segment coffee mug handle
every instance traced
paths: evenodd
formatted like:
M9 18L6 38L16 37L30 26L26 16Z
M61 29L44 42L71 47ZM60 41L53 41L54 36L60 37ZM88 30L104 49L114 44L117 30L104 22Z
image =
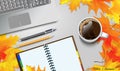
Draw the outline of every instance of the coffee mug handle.
M108 38L109 35L107 33L103 32L102 33L101 37L104 38Z

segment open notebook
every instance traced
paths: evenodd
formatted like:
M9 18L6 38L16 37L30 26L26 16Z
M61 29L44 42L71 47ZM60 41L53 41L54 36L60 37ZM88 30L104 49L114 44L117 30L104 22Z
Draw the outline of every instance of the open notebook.
M28 71L30 69L34 69L36 71L84 71L81 63L80 57L77 50L73 37L74 36L69 36L71 37L68 37L55 41L45 44L47 45L38 46L34 48L18 53L16 55L19 65L22 71Z

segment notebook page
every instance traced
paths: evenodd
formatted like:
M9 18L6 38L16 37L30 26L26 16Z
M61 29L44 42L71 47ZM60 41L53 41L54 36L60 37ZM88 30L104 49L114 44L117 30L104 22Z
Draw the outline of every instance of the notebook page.
M22 66L21 64L22 68L24 68L25 71L27 71L26 67L27 65L33 67L35 67L35 71L37 71L37 69L39 64L39 67L43 70L45 67L46 69L46 71L50 71L50 70L47 59L46 58L45 52L43 47L40 47L30 50L20 53L19 52L20 61L18 62L22 62Z
M50 50L52 56L52 60L53 59L56 70L57 71L83 71L81 65L80 61L77 55L74 43L72 37L69 37L69 38L61 40L62 41L55 42L51 44L48 44L48 46Z

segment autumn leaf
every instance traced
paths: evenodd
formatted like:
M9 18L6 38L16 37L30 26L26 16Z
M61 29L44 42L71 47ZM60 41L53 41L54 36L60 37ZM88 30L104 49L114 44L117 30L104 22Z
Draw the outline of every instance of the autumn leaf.
M60 0L60 4L68 4L71 11L73 11L77 9L80 5L81 0Z
M68 4L70 1L71 0L60 0L60 4Z
M27 71L46 71L46 70L45 66L43 70L42 70L38 64L37 70L35 70L35 67L29 66L27 65L26 67Z
M16 69L14 68L19 68L18 63L16 57L16 53L22 51L20 49L14 48L13 49L14 46L17 42L19 38L17 37L19 36L11 36L7 37L6 35L2 35L1 37L0 35L0 71L13 71Z
M19 38L18 36L11 36L7 37L6 35L2 35L1 37L0 35L0 51L4 51L9 48L13 47L17 42Z
M114 61L120 62L120 51L119 53L120 49L120 37L119 39L120 35L120 25L118 24L110 24L110 23L107 17L106 17L102 15L102 17L97 19L102 23L103 31L107 33L108 35L109 33L109 37L106 39L102 38L103 41L104 39L104 42L102 46L103 48L103 52L100 54L104 57L102 58L107 57L105 58L107 62L110 58L113 62Z
M12 47L16 44L18 40L18 36L9 36L8 39L6 35L2 35L1 37L0 35L0 53L1 57L0 55L0 60L3 59L1 60L5 59L6 55L5 51Z
M117 57L114 59L114 61L119 61L120 63L120 41L117 41L113 40L111 44L114 48L115 52L115 54L113 54ZM118 59L119 60L117 60L117 59Z
M41 66L38 66L37 71L46 71L46 70L45 66L43 70L39 67Z
M19 68L17 60L15 55L16 53L21 51L21 50L13 48L9 48L9 49L5 51L6 55L6 58L1 62L0 63L0 71L14 71L16 69L14 68Z
M101 23L103 28L103 32L105 32L110 36L107 38L100 38L99 41L102 40L103 40L102 48L102 52L100 52L100 54L102 57L104 61L104 64L102 65L95 65L91 68L89 68L93 71L102 71L102 70L106 71L105 68L109 68L114 69L111 71L120 71L120 24L110 24L109 19L103 15L101 15L101 18L97 18ZM100 70L97 70L98 69Z
M108 5L104 2L110 3L110 0L92 0L92 2L88 4L88 11L89 13L92 9L97 15L97 13L99 9L104 13L107 13L105 12L110 13L112 12L109 10L109 5Z
M120 46L119 48L120 44L120 41L118 41L118 42L113 39L113 37L109 36L109 38L105 40L102 46L103 50L101 53L101 55L105 61L106 62L110 60L114 61L115 62L116 61L120 63L120 51L119 53L120 49ZM111 40L109 42L108 40L111 38ZM106 40L107 40L107 41L106 42ZM109 44L108 45L108 43L109 43Z
M92 2L92 0L81 0L81 3L86 5Z
M88 11L89 13L92 9L97 15L97 13L99 9L103 11L101 12L107 13L105 12L110 13L112 12L109 10L109 5L105 4L107 3L109 3L112 1L110 0L60 0L60 4L68 4L71 11L73 11L80 7L80 5L81 3L87 5L88 5ZM105 3L105 2L106 2L106 3Z
M27 71L35 71L35 67L32 67L27 65L26 67Z
M81 1L82 3L86 4L92 0L60 0L60 4L67 4L69 7L71 11L77 10L78 7L79 9Z
M119 7L120 3L120 0L112 0L111 4L112 6L110 8L111 13L107 13L106 16L107 16L111 19L109 20L113 20L115 23L120 24L120 5Z
M101 13L101 18L99 18L97 19L101 22L102 26L102 30L115 38L116 38L116 40L120 38L118 38L120 35L120 25L115 23L116 24L110 24L110 23L109 19L102 14Z
M6 58L6 54L4 52L0 52L0 61L4 60Z
M80 5L80 1L82 0L71 0L71 3L69 5L71 11L76 10Z

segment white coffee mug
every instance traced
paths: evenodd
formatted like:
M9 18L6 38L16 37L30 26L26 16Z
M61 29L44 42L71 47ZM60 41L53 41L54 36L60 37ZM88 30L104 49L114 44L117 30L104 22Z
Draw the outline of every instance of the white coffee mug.
M92 43L96 41L101 37L106 38L108 38L108 34L104 32L102 32L102 26L100 22L95 18L91 17L90 17L83 19L79 24L79 30L78 30L80 38L85 42L90 43ZM99 23L100 31L99 33L98 36L93 39L86 39L86 38L82 36L81 31L81 27L80 29L81 25L84 25L82 24L86 19L88 22L89 23L93 23L89 21L91 21L91 20L96 22L97 22L98 25ZM89 19L90 19L90 20L89 20Z

